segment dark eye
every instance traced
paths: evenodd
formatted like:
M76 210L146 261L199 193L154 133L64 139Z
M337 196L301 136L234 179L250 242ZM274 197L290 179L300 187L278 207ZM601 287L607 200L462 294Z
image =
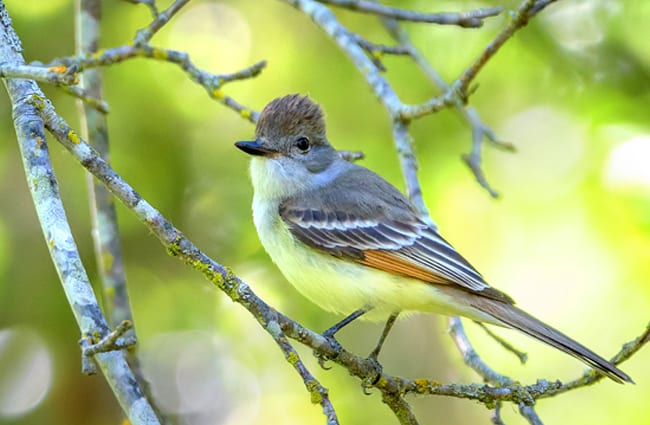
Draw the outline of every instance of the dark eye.
M299 137L296 141L296 147L305 154L309 149L310 147L310 143L308 138L303 136L304 137Z

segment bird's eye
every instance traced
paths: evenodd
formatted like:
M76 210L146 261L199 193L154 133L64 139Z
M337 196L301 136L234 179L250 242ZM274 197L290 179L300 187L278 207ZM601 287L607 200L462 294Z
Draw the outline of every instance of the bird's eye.
M308 138L303 136L304 137L299 137L296 141L296 146L302 153L306 153L309 149L310 147L310 143Z

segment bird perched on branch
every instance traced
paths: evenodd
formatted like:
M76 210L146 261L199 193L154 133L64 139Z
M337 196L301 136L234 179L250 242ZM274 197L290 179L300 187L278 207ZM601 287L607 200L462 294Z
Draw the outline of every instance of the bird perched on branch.
M403 311L431 312L463 316L477 321L516 329L575 357L617 382L632 382L631 378L613 364L574 340L516 307L508 295L490 286L478 271L441 236L436 227L423 221L403 194L380 176L363 167L344 160L327 140L323 115L319 106L308 98L295 94L273 100L263 110L257 124L254 141L237 142L236 146L252 156L250 168L254 190L253 207L254 222L264 248L289 281L306 297L325 310L349 315L324 333L329 337L356 317L372 320L391 318L390 323ZM372 354L377 355L381 342Z

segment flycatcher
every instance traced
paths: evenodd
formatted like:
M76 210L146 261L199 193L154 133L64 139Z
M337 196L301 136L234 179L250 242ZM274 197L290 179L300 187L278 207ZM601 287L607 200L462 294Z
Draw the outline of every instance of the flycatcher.
M514 302L508 295L488 285L480 273L439 234L437 228L424 222L401 192L374 172L343 159L327 140L323 115L320 107L308 98L295 94L273 100L263 110L257 124L254 141L237 142L236 146L252 156L250 168L254 193L252 209L256 228L264 248L285 276L302 294L325 310L350 315L344 324L359 316L372 320L380 320L403 311L421 311L464 316L477 321L516 329L575 357L617 382L632 382L631 378L613 364L579 343L514 306Z

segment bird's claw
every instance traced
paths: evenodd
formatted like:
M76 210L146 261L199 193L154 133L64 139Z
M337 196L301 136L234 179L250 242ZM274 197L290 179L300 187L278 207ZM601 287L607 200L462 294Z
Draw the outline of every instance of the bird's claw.
M326 332L323 335L335 352L335 356L330 356L320 351L314 350L314 355L317 359L320 366L325 370L329 370L332 368L324 363L334 359L338 356L342 349L342 347L338 341L331 335Z
M362 390L365 395L369 395L371 394L368 390L376 385L379 381L382 375L383 368L377 359L377 357L371 354L365 361L366 365L369 370L368 376L361 381Z

